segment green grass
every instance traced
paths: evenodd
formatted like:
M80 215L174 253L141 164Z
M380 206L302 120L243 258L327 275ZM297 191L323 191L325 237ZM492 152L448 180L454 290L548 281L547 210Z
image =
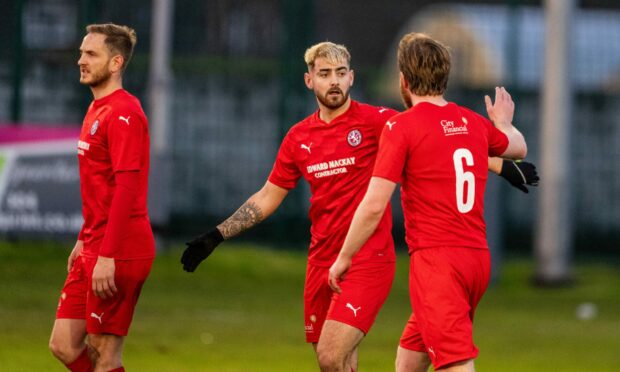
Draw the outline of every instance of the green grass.
M302 293L305 268L304 252L275 250L247 245L224 244L193 274L184 273L178 263L180 250L160 254L144 289L125 348L124 365L131 371L317 371L314 354L304 341L302 309ZM528 285L533 266L531 262L519 260L506 262L499 280L486 294L476 314L475 339L481 351L476 363L477 371L620 371L620 269L610 264L589 263L576 266L577 283L573 288L541 289ZM0 371L65 371L64 367L53 358L47 349L47 342L53 321L59 291L64 279L68 247L48 244L12 244L0 242ZM370 333L360 347L360 366L363 371L393 371L393 360L398 339L409 312L407 289L407 256L399 256L397 276L392 292ZM589 321L576 320L575 309L581 302L592 302L598 305L599 316Z

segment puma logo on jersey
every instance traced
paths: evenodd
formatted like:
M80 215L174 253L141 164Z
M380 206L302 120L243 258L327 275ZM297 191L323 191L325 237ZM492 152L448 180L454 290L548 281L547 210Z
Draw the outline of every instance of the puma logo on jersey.
M436 360L436 355L434 351L433 347L428 347L428 351L430 355L431 354L434 360L435 358Z
M98 320L101 325L102 323L102 318L104 314L102 311L101 315L97 315L97 314L93 312L92 311L90 315L93 319L94 318Z
M361 309L361 307L355 308L349 303L347 303L346 306L346 308L348 308L352 310L354 314L355 318L357 315L357 311Z
M119 116L118 119L126 122L127 125L131 124L129 122L130 116L127 116L126 118L122 116Z
M388 109L386 108L381 108L379 111L379 113L382 113Z
M396 122L392 122L388 120L386 123L386 125L390 128L388 129L392 130L392 126L396 124Z
M308 144L310 145L301 144L300 147L302 149L307 150L310 155L311 153L311 149L312 143Z

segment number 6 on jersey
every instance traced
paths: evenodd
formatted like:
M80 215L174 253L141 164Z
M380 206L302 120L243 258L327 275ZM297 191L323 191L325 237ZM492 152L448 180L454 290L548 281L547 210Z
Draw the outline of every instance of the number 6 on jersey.
M457 208L460 213L466 213L472 210L474 204L475 194L475 177L473 173L468 171L464 171L463 166L463 159L468 167L474 165L472 153L467 148L458 148L453 155L453 159L456 175L456 200ZM463 196L465 184L467 184L467 194L465 200Z

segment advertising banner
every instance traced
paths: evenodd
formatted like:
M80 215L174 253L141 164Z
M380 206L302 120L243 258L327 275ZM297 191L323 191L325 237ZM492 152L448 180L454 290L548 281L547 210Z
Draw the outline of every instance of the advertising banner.
M81 205L76 147L80 128L68 128L0 127L0 235L18 238L50 238L77 235L83 223Z

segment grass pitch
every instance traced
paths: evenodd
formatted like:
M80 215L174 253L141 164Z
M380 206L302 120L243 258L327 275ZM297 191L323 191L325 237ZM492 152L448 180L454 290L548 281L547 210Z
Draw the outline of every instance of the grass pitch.
M183 272L179 263L180 249L159 254L144 289L125 348L124 365L130 371L317 371L314 353L304 341L302 295L305 266L305 252L275 250L264 247L224 243L193 275ZM577 264L575 272L578 280L574 287L561 289L539 289L528 285L533 265L530 261L517 260L504 263L499 280L488 290L476 313L475 340L481 351L476 363L477 371L620 371L620 266L611 264ZM69 247L55 244L0 243L0 371L65 371L49 352L47 345L60 289L65 277L65 265ZM394 287L372 330L360 347L360 371L392 371L397 342L409 313L407 290L407 256L400 255ZM586 316L595 315L591 319L579 320L576 315L577 306L586 302L596 304L596 311L586 305Z

